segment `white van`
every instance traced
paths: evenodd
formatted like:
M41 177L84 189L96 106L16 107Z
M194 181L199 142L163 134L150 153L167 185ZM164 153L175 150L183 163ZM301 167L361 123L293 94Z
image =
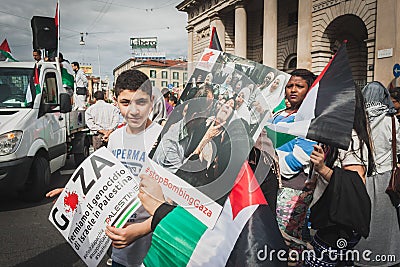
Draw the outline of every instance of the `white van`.
M89 154L89 144L88 131L85 125L84 111L71 111L71 104L70 97L63 88L60 74L54 63L47 62L39 63L38 67L40 90L36 89L33 81L35 62L0 62L0 191L18 190L24 200L39 200L43 198L48 188L51 174L65 165L68 154L73 154L77 165ZM26 100L32 99L31 104ZM32 97L28 96L30 90Z

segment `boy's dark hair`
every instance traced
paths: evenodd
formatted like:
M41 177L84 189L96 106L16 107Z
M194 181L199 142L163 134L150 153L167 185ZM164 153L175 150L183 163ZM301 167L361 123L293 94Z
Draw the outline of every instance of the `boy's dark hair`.
M127 90L133 91L140 90L146 93L151 97L152 95L152 86L148 76L139 70L131 69L123 72L119 75L116 81L115 86L115 94L117 98L122 90Z
M311 89L312 84L313 84L317 77L318 76L314 74L310 71L306 69L296 69L289 73L293 76L301 77L301 78L305 80L308 86L308 89Z
M71 65L73 65L77 67L79 70L80 67L78 62L72 62Z
M102 91L96 91L93 96L96 100L104 100L104 92Z

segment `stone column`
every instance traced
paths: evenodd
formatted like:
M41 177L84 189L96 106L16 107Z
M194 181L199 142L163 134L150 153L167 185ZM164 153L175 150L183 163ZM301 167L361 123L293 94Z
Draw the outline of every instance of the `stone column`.
M194 33L193 35L194 27L193 25L188 25L186 28L186 29L188 33L188 53L187 57L188 67L187 69L188 75L189 78L194 68L193 65L193 59L194 61L193 54L193 46L194 38L193 40Z
M271 67L276 68L277 64L277 14L278 0L264 0L263 29L263 64Z
M216 27L216 31L218 35L219 40L223 51L225 51L225 26L222 21L221 18L217 12L212 12L214 13L210 14L210 34L211 32L213 27Z
M235 55L246 58L247 54L247 17L246 10L243 3L242 2L238 2L235 6Z
M375 39L376 38L374 76L374 80L381 81L386 87L391 82L394 77L392 72L394 64L398 61L400 55L396 54L399 44L397 42L399 34L399 28L396 28L400 21L396 12L400 3L396 0L377 0L376 31ZM392 56L386 56L379 58L377 53L381 50L385 50L391 48L393 52Z
M297 49L297 68L303 68L311 70L312 68L312 59L311 55L312 43L312 0L299 0L298 9L298 26Z

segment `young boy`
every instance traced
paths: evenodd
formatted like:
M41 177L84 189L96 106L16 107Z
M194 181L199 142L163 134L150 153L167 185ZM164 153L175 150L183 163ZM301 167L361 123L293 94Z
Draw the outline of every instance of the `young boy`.
M154 123L149 119L149 115L152 110L153 103L152 88L149 78L143 73L137 70L127 70L120 74L117 79L115 86L117 100L120 111L126 122L125 126L114 131L109 138L108 147L117 158L137 177L147 156L161 131L162 127L158 124ZM132 216L127 224L124 228L115 228L107 226L106 233L113 242L113 250L112 254L113 266L140 266L151 244L151 222L150 215L141 206L136 213Z
M149 118L153 105L152 87L149 78L143 73L137 70L127 70L120 74L117 79L115 86L117 101L121 114L125 119L126 125L116 130L110 135L107 148L111 150L115 157L119 159L136 177L139 174L145 160L162 129L160 125L152 122ZM107 226L106 233L113 242L112 261L112 266L119 267L130 266L141 266L151 244L151 220L150 216L142 206L137 211L130 219L124 228L115 228ZM46 197L53 197L58 195L62 192L63 188L57 188L47 193Z

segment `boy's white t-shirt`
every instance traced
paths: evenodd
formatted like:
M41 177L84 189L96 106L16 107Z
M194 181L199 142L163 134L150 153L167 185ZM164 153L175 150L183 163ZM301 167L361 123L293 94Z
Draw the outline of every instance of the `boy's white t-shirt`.
M148 154L151 150L153 145L156 141L162 129L161 125L153 123L142 132L138 134L128 134L126 131L127 126L118 129L110 135L107 147L121 163L130 170L136 178L139 174ZM117 249L113 247L112 258L114 261L125 266L140 266L149 249L151 242L151 233L137 240L128 246L122 249ZM130 219L129 222L137 223L145 221L150 216L142 206L141 206Z

